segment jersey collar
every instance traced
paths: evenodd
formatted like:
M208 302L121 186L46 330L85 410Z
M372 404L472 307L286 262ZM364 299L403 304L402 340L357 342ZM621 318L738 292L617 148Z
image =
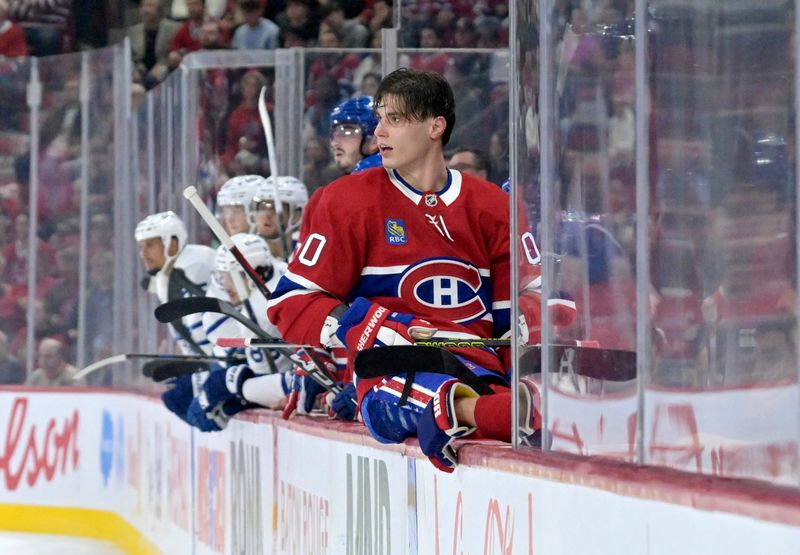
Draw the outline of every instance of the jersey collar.
M462 177L461 173L457 170L447 169L448 175L447 182L442 190L436 193L440 200L449 206L457 199L461 191ZM395 187L415 204L419 204L424 197L424 193L416 189L406 181L393 169L384 168L390 181Z

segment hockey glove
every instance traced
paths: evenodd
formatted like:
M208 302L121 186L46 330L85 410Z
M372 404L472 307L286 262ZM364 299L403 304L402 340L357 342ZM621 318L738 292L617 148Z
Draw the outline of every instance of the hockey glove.
M201 388L209 372L200 372L195 374L179 376L166 382L168 388L161 396L163 402L166 407L184 421L191 424L187 417L187 412L195 395Z
M455 413L455 400L465 397L475 398L479 395L470 387L452 378L443 384L422 412L417 425L417 433L421 450L437 468L445 472L453 472L457 463L457 455L452 443L454 439L465 437L475 431L475 427L461 424L457 421Z
M241 393L244 382L248 379L254 377L254 373L247 365L241 364L225 369L220 369L212 371L203 385L201 390L191 403L187 413L187 417L191 424L204 431L218 431L225 428L230 417L244 409L246 403Z
M409 314L393 312L386 308L362 297L358 297L340 319L336 335L343 344L351 351L359 351L374 347L396 345L407 345L415 343L415 339L431 337L437 330L428 322Z
M283 419L287 419L295 412L302 414L309 414L319 402L319 397L323 397L328 391L310 377L300 366L293 368L292 388L282 415ZM315 349L314 353L317 360L325 366L330 376L336 376L336 367L329 353L320 349ZM299 351L298 357L310 364L310 357L303 351Z
M526 291L519 297L520 317L519 315L520 337L525 345L541 344L541 297L538 292ZM570 325L576 316L576 306L574 301L564 298L556 298L548 300L548 307L551 324L562 327Z
M187 412L187 418L190 424L205 432L211 432L220 431L224 429L232 416L250 407L240 399L236 398L232 398L213 406L208 406L203 399L205 392L201 392L200 396L193 401Z
M539 390L536 384L528 377L520 377L518 393L518 411L517 415L521 442L524 444L541 447L541 427L542 419L540 411L541 403L541 399Z
M346 385L329 403L332 411L336 418L343 420L351 421L355 419L356 413L356 391L355 384L351 382Z

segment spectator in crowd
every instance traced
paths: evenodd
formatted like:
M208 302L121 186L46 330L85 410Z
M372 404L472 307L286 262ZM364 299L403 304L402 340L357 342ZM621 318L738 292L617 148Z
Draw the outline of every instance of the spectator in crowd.
M200 36L201 38L203 24L206 20L205 9L205 0L186 0L187 12L187 19L178 29L174 36L170 45L170 54L178 54L181 58L186 54L190 52L199 50L201 46Z
M77 373L77 369L72 365L67 363L64 357L64 346L61 341L51 338L46 338L41 341L38 350L38 361L39 367L31 374L26 383L28 385L53 387L54 386L86 386L85 379L74 380L73 376Z
M454 34L453 35L453 47L458 48L475 48L477 42L477 38L474 24L472 20L465 17L461 17L456 21Z
M430 52L422 52L413 54L407 62L401 59L401 65L406 65L411 68L422 71L432 71L443 75L448 65L448 57L447 55L437 51L442 45L436 30L432 25L426 25L420 28L419 39L420 48L425 49L430 49Z
M372 15L368 22L368 30L373 35L380 35L382 28L391 28L393 25L393 9L392 2L389 0L375 0L372 7Z
M114 262L113 255L107 251L97 251L89 260L89 276L88 293L86 307L86 324L84 337L77 339L85 341L85 352L88 360L98 360L112 355L113 327L110 320L113 314L113 278Z
M142 22L132 26L128 31L133 62L143 84L147 87L152 87L167 75L167 60L172 40L179 27L177 23L162 17L161 10L158 0L142 0L139 11Z
M29 223L27 214L21 212L14 221L14 241L4 246L2 254L6 261L5 276L5 281L11 284L27 284L28 252L28 243ZM47 243L38 238L37 247L39 266L52 264L54 254Z
M316 12L316 4L315 0L288 0L286 4L286 10L276 17L276 22L281 29L284 42L283 47L289 47L286 41L289 36L294 40L298 39L302 41L306 41L314 37L317 37L319 32L319 26L318 22L315 18Z
M262 10L261 3L257 0L240 0L239 5L244 17L244 23L236 29L233 35L232 46L237 49L273 49L278 48L280 28L273 22L261 16Z
M363 96L374 96L377 91L381 78L380 74L371 72L366 74L361 78L359 87L352 97Z
M73 340L77 338L79 283L79 254L77 246L70 246L59 251L56 256L59 279L47 291L44 298L44 307L49 326L54 331Z
M369 35L369 30L356 19L346 19L343 4L338 0L333 0L321 8L321 20L322 24L337 32L341 38L341 44L343 48L363 48L367 46Z
M303 181L306 185L310 196L317 189L327 183L323 176L323 172L330 162L330 155L327 142L320 136L314 136L309 138L305 144L304 149Z
M64 52L64 45L72 42L71 22L73 17L73 0L14 0L9 3L9 15L11 20L21 24L24 29L29 49L29 53L34 56L45 56L59 54Z
M484 180L489 180L490 166L488 158L486 154L478 149L470 148L460 148L453 153L448 162L448 168L456 170L463 173L474 175Z
M210 50L223 49L227 48L224 33L218 21L210 20L203 23L200 35L200 44L202 50Z
M28 56L28 47L24 32L20 26L9 20L9 7L8 0L0 0L0 56L13 57Z
M24 368L17 359L10 355L8 345L8 339L5 333L0 330L0 385L21 384L25 382L26 374Z
M372 53L364 55L353 73L353 84L362 83L365 76L370 73L374 74L381 75L382 63L380 52L376 53ZM382 43L382 37L380 33L371 36L370 48L380 50ZM357 93L352 96L358 96Z
M304 136L306 140L310 137L315 136L325 137L329 136L330 130L329 116L334 107L341 101L342 97L336 80L326 73L322 73L320 77L315 81L313 92L314 103L308 110L305 115ZM323 59L319 56L315 62L319 62ZM334 53L334 59L339 56Z
M227 167L238 153L242 150L260 151L263 146L262 130L258 110L258 100L261 89L267 84L266 77L256 69L247 72L241 79L241 101L229 116L225 134L225 147L223 152L222 161ZM251 146L250 139L256 137L260 140Z

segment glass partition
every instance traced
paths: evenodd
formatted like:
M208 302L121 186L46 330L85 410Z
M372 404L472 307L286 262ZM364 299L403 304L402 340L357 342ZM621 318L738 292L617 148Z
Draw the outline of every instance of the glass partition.
M27 377L26 322L26 306L22 301L28 286L28 230L30 199L30 162L31 136L29 132L31 113L28 101L28 92L31 79L33 58L0 58L0 96L4 100L0 105L0 208L0 297L0 352L7 353L13 360L9 361L8 369L0 378L0 383L23 383Z
M633 4L590 2L564 9L560 3L545 3L541 13L528 6L514 6L512 116L512 177L517 233L527 238L527 248L516 254L518 313L531 315L525 296L527 262L541 261L543 297L574 299L578 314L568 326L552 310L544 311L541 358L536 347L524 346L517 351L520 379L533 379L543 388L544 448L614 458L724 476L750 477L790 484L798 483L797 305L795 287L797 276L794 83L796 78L792 5L787 2L751 5L734 2L683 4L643 1L633 21ZM633 28L647 34L643 44Z
M796 331L796 202L793 3L787 2L756 4L725 2L675 8L655 2L649 5L649 76L652 113L650 119L651 268L654 337L648 389L645 394L645 462L719 475L753 477L794 484L798 482L798 415Z
M393 4L389 1L387 7L381 6L379 14L385 14L386 19L394 19L399 30L399 46L406 48L456 48L465 49L506 47L509 42L509 0L471 2L464 0L453 0L445 2L433 2L429 0L398 0L393 6L397 13L388 8Z

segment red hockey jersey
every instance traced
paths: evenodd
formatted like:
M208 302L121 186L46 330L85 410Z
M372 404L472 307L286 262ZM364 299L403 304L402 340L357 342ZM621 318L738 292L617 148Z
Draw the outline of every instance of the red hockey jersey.
M509 330L510 306L509 197L495 185L450 169L445 187L438 193L423 193L416 190L391 169L375 168L360 173L343 177L324 188L305 228L307 232L269 304L269 319L277 325L285 339L292 342L318 345L325 318L336 305L350 302L361 295L396 312L409 313L429 321L445 336L495 337Z

